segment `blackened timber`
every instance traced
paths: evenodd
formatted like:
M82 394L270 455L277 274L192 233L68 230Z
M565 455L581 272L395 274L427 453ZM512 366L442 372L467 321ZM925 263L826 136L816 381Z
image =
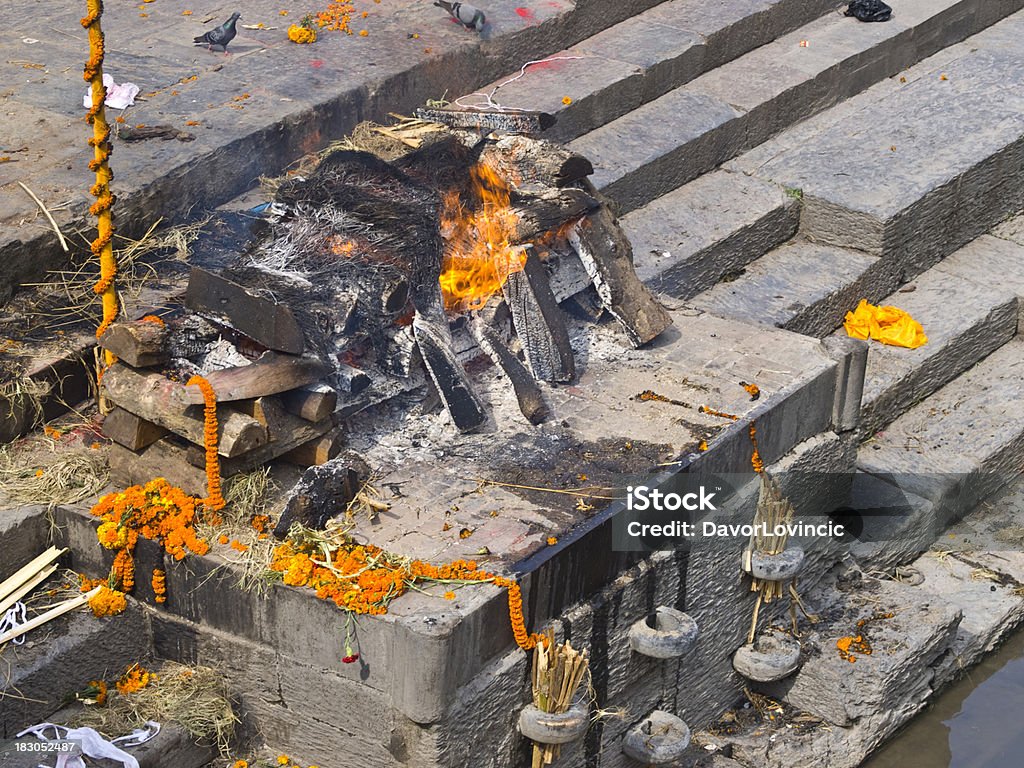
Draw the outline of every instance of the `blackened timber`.
M513 387L520 410L530 423L536 425L544 421L550 413L537 382L523 364L508 348L498 333L479 318L470 318L469 329L479 345L495 364L504 371Z
M316 382L325 376L330 370L326 364L315 358L277 355L269 351L253 364L212 371L205 376L216 394L218 402L230 402L275 394ZM196 387L186 389L189 402L200 405L203 401L202 392Z
M569 240L582 261L605 308L623 327L630 342L636 348L651 341L672 324L670 315L635 273L631 245L607 205L603 205L598 209L590 213L569 231Z
M163 321L149 320L141 320L133 322L119 322L111 324L99 341L100 346L111 352L124 362L133 367L147 367L160 365L168 361L169 355L167 344L168 330Z
M552 382L567 382L575 379L575 363L564 315L552 293L545 268L538 257L531 250L521 271L510 274L503 288L505 298L512 313L513 325L522 345L531 370L537 379Z
M204 409L202 405L190 405L187 390L199 387L184 387L181 383L172 381L157 373L143 373L116 362L104 373L102 385L107 397L118 406L146 420L157 424L199 446L204 445ZM268 439L265 427L251 417L219 405L217 410L218 420L218 447L220 455L230 458L249 452L266 444Z
M454 423L460 432L471 432L481 426L487 418L481 403L469 383L469 378L459 361L452 345L452 332L441 308L440 289L438 285L436 303L425 312L418 307L413 320L413 329L424 365Z
M186 293L185 303L188 308L221 322L271 349L292 354L301 354L305 347L303 333L290 309L285 305L254 294L238 284L200 268L193 268Z
M270 441L254 450L228 458L221 458L221 469L223 474L228 475L248 471L275 459L303 444L315 439L332 430L336 426L332 417L317 423L308 422L288 414L283 414L284 419L275 413L268 431L272 434ZM205 454L201 446L191 444L186 452L187 461L196 466L205 466Z
M276 538L283 539L293 523L298 522L309 528L321 530L332 517L344 513L348 506L356 497L370 477L370 469L359 455L351 451L346 451L324 464L309 467L291 491L281 516L273 532Z
M546 233L556 231L561 227L581 217L599 206L599 201L582 190L574 188L560 189L535 187L521 190L514 195L510 205L517 218L515 226L514 242L519 243L526 242Z
M333 374L333 380L336 384L340 392L346 395L358 395L364 391L372 385L372 380L363 370L338 361L335 366L335 370Z
M166 429L142 418L119 407L114 407L112 411L104 417L102 428L103 434L118 444L134 451L140 450L155 442L168 434Z
M492 168L504 179L515 186L534 184L558 187L564 187L592 175L595 169L588 159L554 143L518 135L502 137L496 141L488 141L480 153L480 161Z
M553 114L536 111L520 111L453 109L433 109L421 108L416 110L417 118L457 128L471 129L489 133L495 131L517 134L537 134L553 126L557 120Z

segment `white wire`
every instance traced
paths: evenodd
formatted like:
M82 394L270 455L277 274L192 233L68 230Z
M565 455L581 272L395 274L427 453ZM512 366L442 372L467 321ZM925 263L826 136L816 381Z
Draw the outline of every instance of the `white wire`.
M525 76L527 68L533 65L548 63L553 61L583 59L585 56L555 56L544 59L528 61L520 68L519 73L496 85L487 93L479 91L455 99L454 104L464 109L481 111L491 109L512 112L523 112L534 111L528 108L514 107L505 107L495 101L493 97L499 89ZM486 102L482 105L472 104L464 104L462 100L476 96L483 96Z

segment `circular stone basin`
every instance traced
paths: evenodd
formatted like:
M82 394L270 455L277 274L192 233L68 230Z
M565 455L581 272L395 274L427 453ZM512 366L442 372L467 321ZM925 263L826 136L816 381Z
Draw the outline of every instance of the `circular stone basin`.
M795 578L801 570L805 557L803 549L796 545L791 545L781 553L775 554L768 554L756 551L751 552L751 575L760 580L775 581L786 581Z
M696 622L687 614L670 607L659 606L653 615L634 623L629 630L630 647L636 652L649 657L663 659L679 657L688 652L696 642L699 632Z
M519 730L523 735L537 743L555 745L565 744L576 740L583 736L589 725L589 707L584 703L577 703L564 713L547 713L531 704L526 706L521 710L519 720Z
M752 644L743 645L735 653L733 659L733 667L742 676L755 682L770 682L782 679L790 675L798 669L801 649L799 641L787 634L773 632L759 635Z
M683 755L690 743L691 735L689 727L679 718L667 712L655 710L635 727L629 730L623 740L622 749L627 756L645 765L662 765L674 762Z

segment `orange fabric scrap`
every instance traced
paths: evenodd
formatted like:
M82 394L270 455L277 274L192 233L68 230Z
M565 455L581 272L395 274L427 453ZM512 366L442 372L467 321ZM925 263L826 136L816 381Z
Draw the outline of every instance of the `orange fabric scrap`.
M870 304L866 299L862 299L855 310L846 314L844 326L849 336L858 339L873 339L885 344L914 349L926 344L928 340L920 323L914 320L909 313L894 306L879 306Z

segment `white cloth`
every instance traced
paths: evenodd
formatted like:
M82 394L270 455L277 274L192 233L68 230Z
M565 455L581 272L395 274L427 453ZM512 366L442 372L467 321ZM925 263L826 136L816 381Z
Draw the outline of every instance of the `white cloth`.
M24 603L19 601L14 604L0 619L0 636L16 628L27 621L26 607ZM25 634L23 634L11 641L16 645L25 643Z
M116 109L124 109L134 104L134 100L140 91L140 87L133 83L127 82L119 85L115 83L114 78L106 72L103 76L103 83L106 89L105 106ZM92 103L91 87L86 93L83 102L85 108L91 107Z
M81 742L83 756L99 759L107 759L119 762L126 768L140 768L136 758L119 748L119 744L129 748L141 745L156 736L160 730L160 724L152 721L147 721L144 728L137 729L131 733L108 741L92 728L82 728L74 729L51 723L42 723L26 729L17 734L16 739L31 734L44 741L73 740ZM56 768L86 768L86 764L81 756L62 753L57 756ZM54 737L50 739L46 734L47 729L53 729ZM38 768L50 768L41 764Z

